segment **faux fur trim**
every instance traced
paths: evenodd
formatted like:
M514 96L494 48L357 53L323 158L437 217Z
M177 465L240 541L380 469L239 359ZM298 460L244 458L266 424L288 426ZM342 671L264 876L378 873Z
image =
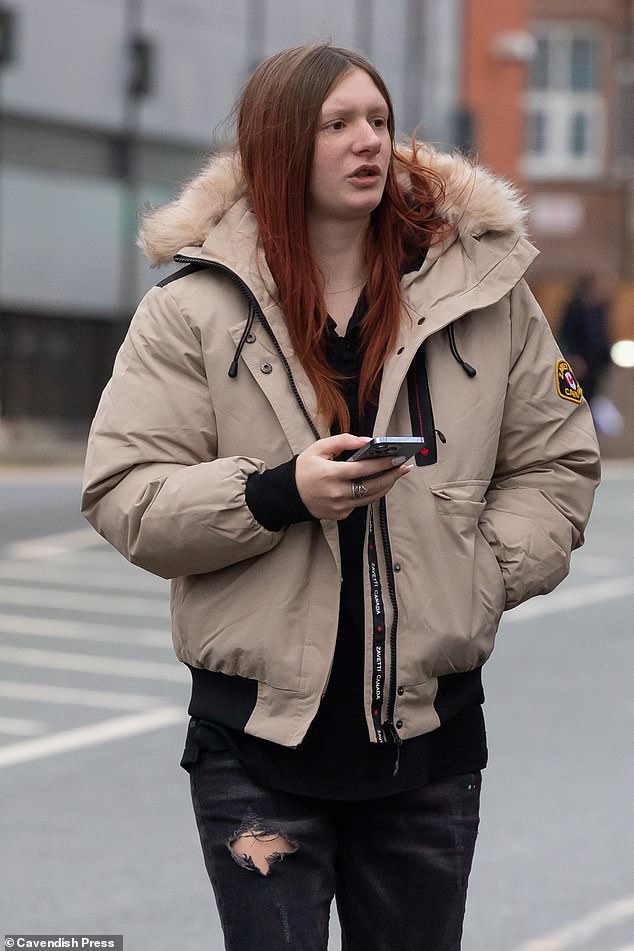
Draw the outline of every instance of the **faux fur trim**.
M201 247L211 230L223 216L246 192L238 152L226 152L212 156L198 176L185 185L180 194L172 202L156 209L148 209L143 216L137 243L153 266L168 263L183 247ZM524 233L528 210L516 187L482 167L474 165L460 153L446 154L437 152L427 145L419 144L418 155L422 165L434 171L444 182L445 196L438 209L441 215L461 237L467 235L480 236L488 231Z
M460 237L469 235L478 237L489 231L525 235L529 210L517 187L502 177L495 175L482 166L473 164L459 152L449 154L436 152L429 146L418 143L417 156L422 166L431 169L443 181L445 197L438 207L439 213L457 232Z

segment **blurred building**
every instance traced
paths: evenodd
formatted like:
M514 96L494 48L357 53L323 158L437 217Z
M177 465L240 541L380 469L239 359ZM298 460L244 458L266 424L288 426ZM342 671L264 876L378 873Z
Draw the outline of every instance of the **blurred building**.
M532 66L526 103L527 137L524 165L532 211L530 222L532 236L542 253L531 274L534 289L556 330L575 278L585 273L596 273L614 285L608 316L611 341L634 341L634 1L624 0L531 0L536 56ZM631 347L619 364L612 367L602 391L620 411L624 423L621 430L602 437L603 455L634 455L634 373Z
M557 333L564 307L579 276L594 272L613 285L608 327L613 341L634 341L634 0L468 0L464 0L464 67L461 94L473 151L484 164L520 184L528 196L530 237L542 252L527 277ZM634 455L634 345L625 345L620 365L612 367L606 391L620 409L625 425L619 434L601 439L605 455Z
M529 181L532 210L531 230L544 254L535 274L546 276L575 274L590 270L634 280L634 209L632 205L632 120L634 113L634 61L632 47L634 4L627 0L532 0L533 30L537 45L526 102L527 136L524 170Z
M392 90L400 126L410 129L421 122L421 134L447 147L457 139L460 48L460 0L321 0L317 5L292 0L17 0L0 0L0 415L6 419L25 416L88 419L109 373L114 355L138 298L162 275L148 270L134 246L137 209L145 202L163 202L196 171L208 150L231 139L230 123L225 121L247 76L262 58L284 47L325 39L363 50L376 62Z
M166 200L197 170L208 151L231 140L229 113L253 66L277 49L325 38L366 52L384 75L393 95L400 130L417 133L442 149L464 148L489 167L526 187L534 210L529 227L543 253L534 270L534 279L552 300L580 270L590 268L634 278L632 166L633 0L377 0L320 0L319 5L283 0L0 0L0 418L40 417L87 420L91 415L137 300L163 273L149 271L134 245L138 208Z
M461 74L461 101L470 152L477 161L514 182L522 181L525 135L524 102L531 63L535 53L535 42L531 32L530 0L463 0L463 62Z
M588 270L634 279L634 209L632 204L634 87L634 56L632 46L634 2L625 0L464 0L465 48L462 101L470 116L472 148L484 164L526 187L532 212L529 230L543 253L533 272L535 279L573 276Z

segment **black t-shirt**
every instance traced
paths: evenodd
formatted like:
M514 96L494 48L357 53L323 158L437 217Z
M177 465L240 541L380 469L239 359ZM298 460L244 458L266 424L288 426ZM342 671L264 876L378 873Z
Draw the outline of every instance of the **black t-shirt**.
M252 778L260 784L292 793L328 799L353 800L375 798L423 786L437 778L480 770L486 765L487 756L480 670L440 678L436 706L442 725L433 732L402 741L395 776L396 746L370 743L364 711L364 668L365 636L363 580L367 507L359 507L338 523L342 568L342 580L336 649L326 693L302 743L295 750L254 737L228 724L229 717L223 711L233 678L224 678L225 702L210 699L218 693L205 690L205 680L219 676L195 669L190 712L192 716L183 766L195 759L198 750L232 749ZM330 365L345 377L340 384L350 413L350 432L359 435L371 435L377 410L373 405L360 420L357 405L359 377L362 355L359 327L367 308L362 294L343 337L337 334L334 321L328 320L327 352ZM293 462L269 471L252 483L246 497L256 518L274 520L283 494L281 487L286 485L292 521L312 519L295 488Z

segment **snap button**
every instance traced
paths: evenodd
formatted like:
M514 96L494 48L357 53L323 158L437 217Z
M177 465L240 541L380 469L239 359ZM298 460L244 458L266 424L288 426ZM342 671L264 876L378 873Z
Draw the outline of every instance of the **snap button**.
M403 722L402 720L398 720L395 725L397 729L401 729L403 726Z
M246 339L246 343L252 344L256 341L256 337L254 333L250 332L247 335Z
M401 570L401 564L399 563L395 563L393 567L395 572L400 572Z
M400 696L402 696L404 694L405 690L406 689L402 686L399 686L397 690L397 694Z
M261 364L260 368L262 373L268 374L272 372L272 366L270 363L266 362Z

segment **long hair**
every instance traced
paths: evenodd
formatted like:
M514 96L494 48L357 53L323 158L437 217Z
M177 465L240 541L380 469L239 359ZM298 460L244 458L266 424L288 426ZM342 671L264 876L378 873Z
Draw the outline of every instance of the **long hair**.
M363 354L359 388L359 408L361 412L377 397L382 366L396 341L402 308L400 277L405 262L426 248L445 224L435 210L444 193L440 179L417 162L415 143L410 157L394 151L395 125L391 96L376 69L358 53L326 44L315 44L282 51L261 64L248 82L238 105L237 135L244 174L266 260L277 287L291 342L316 392L318 408L328 424L336 422L341 432L349 427L349 412L338 384L340 377L328 365L324 333L328 317L323 292L323 280L309 240L307 205L315 142L323 102L336 82L355 67L368 73L388 105L388 127L392 144L392 155L382 200L372 214L365 239L367 312L361 326Z

